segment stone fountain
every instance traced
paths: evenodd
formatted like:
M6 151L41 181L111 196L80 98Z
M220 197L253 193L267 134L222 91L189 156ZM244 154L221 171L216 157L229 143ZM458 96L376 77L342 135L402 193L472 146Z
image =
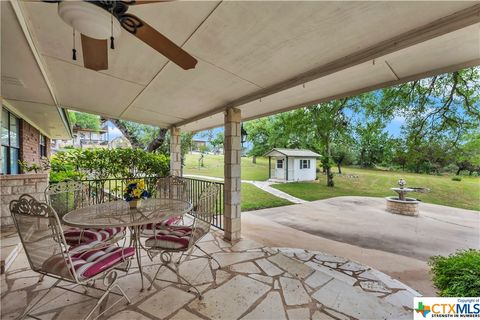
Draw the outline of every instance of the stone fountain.
M397 214L412 216L417 216L419 212L419 203L418 199L406 197L406 194L410 192L422 192L423 188L406 188L406 182L404 179L400 179L398 182L399 187L391 188L391 190L396 192L399 196L394 196L386 197L387 205L387 211L392 213Z

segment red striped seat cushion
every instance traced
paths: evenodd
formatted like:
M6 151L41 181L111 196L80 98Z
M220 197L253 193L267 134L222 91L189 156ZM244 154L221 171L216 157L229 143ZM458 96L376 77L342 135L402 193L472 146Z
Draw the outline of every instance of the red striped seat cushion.
M69 253L71 257L72 265L70 265L68 259L64 259L63 254L58 254L51 257L44 262L42 268L44 271L64 277L68 278L72 278L70 271L72 270L76 273L78 278L82 280L88 279L118 264L123 262L128 258L132 257L135 253L135 249L132 247L123 248L115 246L110 246L97 249L89 249L89 248L102 243L99 241L94 241L88 244L84 244L70 249Z
M181 221L182 216L174 216L162 221L156 224L156 226L157 228L174 226L176 224ZM153 224L148 224L144 226L143 225L143 229L149 230L153 230Z
M154 228L154 224L149 224L142 226L142 235L145 236L153 236L154 234L154 229L157 229L156 230L168 228L173 227L181 221L182 217L183 216L173 216L156 224Z
M173 227L157 230L156 231L156 235L151 237L146 240L145 246L150 247L154 247L160 249L170 249L179 250L188 248L189 242L193 235L191 227L181 226L173 226ZM195 234L198 236L193 239L199 239L199 236L205 233L202 229L197 227L195 230Z
M67 244L71 245L75 245L83 243L88 243L94 241L104 241L108 240L125 231L125 227L115 227L111 228L96 229L90 228L85 229L75 228L70 228L64 231L64 236Z

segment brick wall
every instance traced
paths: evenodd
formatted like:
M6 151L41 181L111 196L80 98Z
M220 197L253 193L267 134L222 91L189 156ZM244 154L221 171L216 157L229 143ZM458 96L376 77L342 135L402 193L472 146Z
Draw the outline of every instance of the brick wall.
M9 210L9 204L11 200L17 199L24 193L30 194L39 200L44 201L44 192L48 185L49 175L46 171L45 173L28 173L16 175L0 175L0 226L14 224ZM19 159L30 164L34 163L41 164L40 151L40 132L24 120L20 119L20 125L19 129L20 139L20 150ZM47 157L50 157L51 141L47 136L46 144Z
M9 204L11 200L18 199L22 194L27 193L39 200L44 201L44 192L48 185L49 177L48 173L34 173L30 174L10 175L0 175L0 207L1 211L0 220L0 226L14 224L9 210Z
M20 131L20 159L30 164L35 163L40 164L40 143L39 145L40 137L40 132L24 120L21 120ZM48 136L46 139L47 157L50 157L51 142Z

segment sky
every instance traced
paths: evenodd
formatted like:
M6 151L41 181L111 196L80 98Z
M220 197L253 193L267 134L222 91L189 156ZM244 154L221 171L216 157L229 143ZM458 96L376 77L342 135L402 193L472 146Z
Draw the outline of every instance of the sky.
M395 138L399 137L401 132L401 126L405 123L405 119L403 117L397 116L386 126L386 130L389 134Z

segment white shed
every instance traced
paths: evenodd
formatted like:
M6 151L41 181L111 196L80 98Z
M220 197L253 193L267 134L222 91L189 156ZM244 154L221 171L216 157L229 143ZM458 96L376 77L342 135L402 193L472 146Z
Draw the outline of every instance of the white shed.
M310 150L294 149L288 149L274 148L264 156L269 157L269 179L271 180L284 182L305 181L312 181L316 179L316 158L321 156L320 155Z

